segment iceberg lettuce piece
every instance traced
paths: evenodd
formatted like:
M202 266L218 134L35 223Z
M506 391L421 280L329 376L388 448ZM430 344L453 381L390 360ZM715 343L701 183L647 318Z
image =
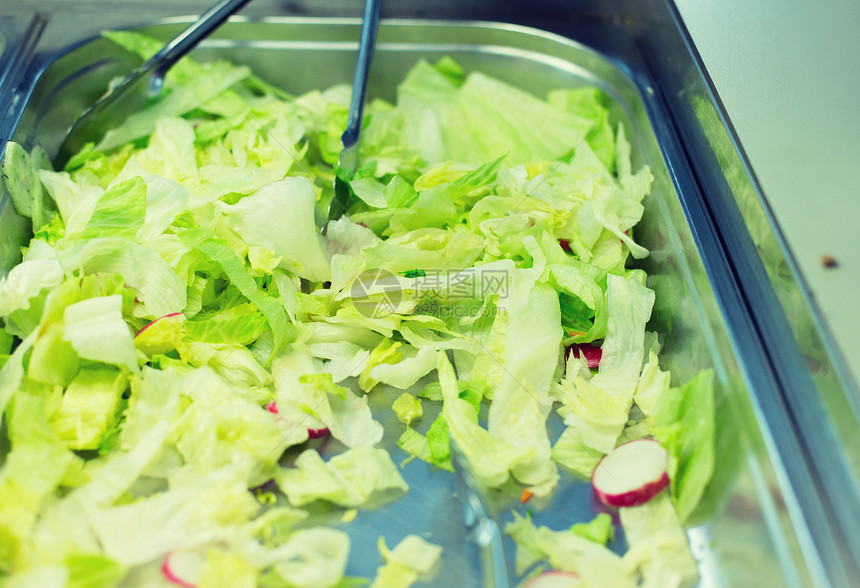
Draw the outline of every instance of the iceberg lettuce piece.
M402 346L399 350L403 357L395 363L378 363L371 366L368 372L369 379L400 389L407 389L414 385L423 377L436 368L436 354L434 350L428 347L422 347L416 351L410 346ZM373 353L368 360L372 361Z
M176 117L165 117L154 121L154 129L146 148L134 152L130 155L119 173L115 182L155 174L166 180L177 182L196 192L199 184L197 160L194 143L195 137L192 125L189 121Z
M118 369L107 368L83 368L64 391L59 407L51 416L49 421L61 442L70 449L81 450L96 450L116 426L121 397L128 385L128 376Z
M551 286L536 283L518 271L513 278L506 309L510 315L505 346L505 373L493 396L489 411L488 430L495 437L513 446L532 449L535 453L530 461L516 465L512 473L520 482L533 486L532 492L538 495L546 495L553 490L558 480L558 474L551 457L551 447L546 428L546 420L551 411L552 401L549 396L549 389L560 358L562 334L557 293Z
M619 509L619 515L629 547L628 551L623 557L624 565L631 571L638 570L643 578L642 588L689 588L698 584L699 576L697 564L691 553L687 537L671 500L666 492L662 492L643 505Z
M245 484L227 479L231 471L217 471L191 482L128 504L98 507L84 502L83 506L90 524L103 547L104 554L124 566L139 565L160 557L173 550L190 548L219 539L226 539L256 515L260 505L247 490ZM127 531L134 528L133 534Z
M612 525L612 518L610 514L604 512L596 515L596 517L587 523L576 523L571 527L571 531L587 539L604 545L614 537L614 529Z
M120 439L120 450L130 451L139 446L149 436L151 431L161 422L171 426L179 417L181 412L180 403L181 391L193 376L178 373L175 369L157 370L145 365L138 380L133 380L134 393L130 395L128 406L124 413L125 419L121 426Z
M141 176L146 184L146 206L145 217L143 225L136 234L136 242L145 243L161 235L180 213L186 210L189 200L189 193L187 189L176 181L152 174Z
M534 447L522 447L510 444L493 436L478 423L478 413L474 406L460 396L456 377L452 366L443 352L438 352L437 369L444 400L442 414L448 426L450 436L454 439L471 466L471 472L478 484L488 487L498 487L509 479L509 472L520 464L525 464L534 458L536 451Z
M15 574L4 579L4 588L30 588L37 585L41 588L68 588L69 574L68 569L61 565L53 565L30 568Z
M187 337L195 341L207 343L224 344L229 343L241 345L246 345L252 343L258 339L267 326L267 321L263 314L251 304L239 304L214 313L203 312L196 315L193 319L186 322L184 326Z
M648 361L642 371L634 393L634 401L646 417L651 417L655 415L661 399L670 389L670 376L669 372L664 372L660 370L657 356L653 351L650 351Z
M693 512L704 494L705 490L713 475L716 460L715 445L714 374L712 370L704 370L688 382L677 388L671 388L659 399L652 420L648 424L648 430L669 452L668 474L672 482L671 489L679 517L682 522L687 520Z
M65 277L62 267L56 258L52 259L34 259L26 260L11 269L7 275L0 279L0 315L6 317L16 311L29 309L35 297L45 290L55 287L61 283Z
M32 348L38 334L34 332L25 338L18 346L12 354L0 368L0 422L1 424L8 403L18 389L25 375L25 370L23 364L25 356Z
M654 300L654 292L642 285L635 274L625 277L610 274L607 278L607 310L609 314L606 338L601 346L602 356L598 373L589 380L579 376L563 380L560 385L561 399L565 406L560 412L574 437L585 446L602 453L607 453L612 450L627 421L644 360L645 326L650 316Z
M590 480L594 470L604 453L588 446L577 434L575 427L566 427L552 448L552 459L560 466L584 480Z
M390 551L381 535L378 544L380 553L386 563L377 569L377 575L370 588L408 588L420 579L427 581L432 574L439 562L443 551L440 546L427 542L417 535L408 535Z
M135 238L138 232L144 225L146 213L147 186L141 177L135 177L128 180L114 183L95 201L92 211L84 226L80 232L73 230L70 222L68 223L64 239L90 239L100 237L113 237L131 239Z
M184 114L201 105L247 77L251 73L247 67L233 65L222 61L201 65L193 80L189 79L187 84L171 87L171 92L163 94L158 100L129 116L119 125L109 130L95 148L100 151L108 151L138 139L148 136L155 130L158 119L165 117L173 117Z
M68 572L68 581L67 588L116 588L126 575L127 570L116 562L109 558L99 554L74 554L67 557L64 562Z
M413 420L418 419L423 415L423 411L421 403L419 399L408 392L405 392L392 403L392 408L399 421L409 426Z
M69 342L64 339L64 325L56 323L48 325L34 344L27 371L29 377L35 380L64 387L68 386L78 373L80 368L81 360Z
M262 366L252 352L244 345L236 343L211 344L186 340L179 345L181 358L196 367L208 366L225 382L235 388L232 392L225 392L226 397L233 396L244 397L245 392L269 386L273 381L271 373ZM211 393L207 396L203 393L202 398L211 398L217 394ZM257 393L248 396L248 399L257 398Z
M371 507L380 505L408 491L408 487L386 450L367 446L358 446L333 457L326 463L314 449L305 450L296 460L294 468L281 469L274 478L293 506L301 506L317 500L324 500L343 507Z
M274 335L274 342L275 350L281 350L284 346L295 334L284 308L277 300L260 287L247 271L242 260L222 241L214 238L203 229L190 229L180 233L180 238L187 244L192 247L208 260L218 265L234 286L252 303L263 313Z
M382 440L383 426L374 419L365 396L360 397L350 390L334 383L330 374L318 374L311 357L306 349L297 348L273 361L272 371L276 392L276 398L279 414L297 428L328 428L334 437L349 447L372 446Z
M197 583L197 588L219 588L224 585L233 588L257 588L257 570L240 557L220 549L213 548L207 551L206 560Z
M119 238L104 237L85 241L73 241L57 244L57 257L63 267L69 274L81 268L88 274L120 274L126 285L136 291L139 300L148 317L155 318L182 311L187 302L186 285L182 279L174 270L156 251Z
M516 573L521 574L540 560L546 560L553 568L578 574L586 586L597 586L609 588L635 588L638 584L634 574L625 567L623 559L603 545L585 538L571 530L555 531L543 526L535 526L529 517L523 517L514 512L514 521L506 524L505 530L516 542Z
M271 183L233 205L224 204L220 207L227 223L236 231L247 244L265 247L282 259L286 268L300 276L315 282L327 281L332 277L323 248L322 239L314 223L314 207L316 200L313 184L306 178L289 177L280 181Z
M114 295L87 299L66 307L63 318L64 326L64 336L81 358L125 367L132 372L139 371L132 335L122 316L122 295Z
M22 568L34 548L32 533L42 505L51 495L78 458L59 443L46 419L49 397L54 387L24 379L7 411L7 423L8 435L12 448L0 469L0 573Z
M341 582L346 567L350 546L349 536L344 531L328 528L311 528L300 530L291 535L285 544L273 551L273 574L289 586L299 588L335 588Z

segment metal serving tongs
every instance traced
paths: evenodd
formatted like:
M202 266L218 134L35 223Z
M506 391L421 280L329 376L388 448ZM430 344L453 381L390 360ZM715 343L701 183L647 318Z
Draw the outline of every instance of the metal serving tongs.
M54 164L61 169L71 157L81 149L86 142L102 136L107 128L120 122L141 107L140 100L130 100L131 96L154 97L162 91L165 74L178 60L189 52L226 20L251 0L220 0L148 60L130 73L116 84L112 84L108 91L85 110L74 122L59 150Z
M462 505L465 525L480 549L483 569L483 587L488 588L510 588L511 582L501 529L488 508L483 490L476 484L468 462L452 437L450 441L452 464L457 481L458 495Z
M343 146L339 156L335 179L334 192L328 211L327 223L339 219L348 209L351 194L349 184L357 166L359 142L368 76L374 48L381 8L382 0L366 0L354 77L351 101L349 111L347 126L341 138Z

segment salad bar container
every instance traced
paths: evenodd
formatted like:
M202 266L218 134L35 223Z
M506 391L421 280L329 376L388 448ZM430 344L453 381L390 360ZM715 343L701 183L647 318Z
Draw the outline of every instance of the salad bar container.
M652 253L635 264L645 270L657 298L648 328L663 334L660 363L681 383L710 368L715 374L716 461L712 481L687 530L703 587L790 586L840 587L860 584L860 493L858 489L858 394L807 301L732 135L671 4L655 2L564 3L560 2L392 3L384 8L368 90L369 96L394 101L396 85L417 61L452 57L467 71L481 71L541 97L554 88L597 86L612 98L612 123L623 123L632 147L633 169L648 164L655 179L634 238ZM0 3L0 142L16 141L29 150L38 144L54 156L76 116L102 94L110 79L123 75L140 62L98 34L103 29L133 28L165 41L179 32L205 5L82 2L76 7L46 1L45 8ZM248 66L261 78L293 95L350 81L357 45L360 3L254 3L191 53L198 62L225 59ZM348 574L372 577L378 562L377 537L394 540L415 532L444 548L444 566L428 586L484 586L481 552L465 530L454 478L422 462L402 471L411 490L405 497L342 526L353 538ZM533 508L534 522L560 528L592 519L598 511L590 485L563 473L562 488L547 505ZM5 275L17 262L32 233L6 195L0 203L0 274ZM406 456L397 446L397 434L386 434L382 442L398 465ZM622 551L625 539L618 535L610 545Z

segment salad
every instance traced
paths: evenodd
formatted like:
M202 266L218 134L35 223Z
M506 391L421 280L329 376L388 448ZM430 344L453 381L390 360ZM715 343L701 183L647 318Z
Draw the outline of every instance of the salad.
M699 579L684 529L701 499L715 468L712 373L675 385L659 364L660 334L647 330L655 295L635 261L649 255L634 236L652 180L648 167L633 169L624 127L609 120L607 95L592 87L558 89L542 99L478 72L465 73L453 59L417 63L398 87L395 104L375 99L366 109L358 169L349 182L355 196L347 215L321 230L333 186L350 95L347 85L292 96L258 78L246 67L225 62L199 63L185 58L170 71L160 96L55 171L45 151L8 143L3 160L4 182L19 214L32 219L33 235L20 263L0 282L0 409L4 457L0 469L0 577L6 586L136 586L395 587L433 581L445 549L417 528L390 549L381 538L376 577L349 577L350 539L344 529L360 510L384 507L410 491L402 472L420 461L451 471L451 440L455 441L478 485L510 496L504 529L516 544L516 574L530 586L693 586ZM538 525L531 514L571 481L570 473L591 484L609 512L566 529ZM108 38L146 59L161 43L134 32L111 32ZM606 546L620 526L628 544L622 556ZM381 447L382 436L393 429L401 455ZM368 399L389 397L382 411Z

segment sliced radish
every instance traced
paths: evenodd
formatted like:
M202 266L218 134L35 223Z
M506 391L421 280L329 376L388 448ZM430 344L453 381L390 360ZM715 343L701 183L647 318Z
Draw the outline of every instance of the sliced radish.
M330 433L329 429L322 421L310 416L304 415L299 417L303 423L308 425L307 430L309 439L314 439L324 437ZM274 414L278 415L278 421L284 426L290 428L294 428L293 421L281 414L276 402L272 401L265 406L266 410ZM292 416L296 420L296 414Z
M322 427L320 428L308 428L308 433L309 439L314 439L323 437L329 434L330 430L326 427Z
M595 368L599 367L602 357L602 349L593 345L582 343L584 344L573 344L568 349L568 353L572 353L575 358L582 356L586 359L589 368Z
M185 588L196 588L200 576L206 561L205 554L199 551L187 550L169 552L164 558L161 568L161 570L166 580L178 586Z
M558 570L551 570L542 573L530 579L522 588L561 588L578 587L582 585L581 580L577 573Z
M657 441L646 439L639 439L622 444L601 459L595 468L592 477L592 484L596 494L601 501L609 506L624 507L638 506L647 502L669 485L670 480L667 473L668 453Z

